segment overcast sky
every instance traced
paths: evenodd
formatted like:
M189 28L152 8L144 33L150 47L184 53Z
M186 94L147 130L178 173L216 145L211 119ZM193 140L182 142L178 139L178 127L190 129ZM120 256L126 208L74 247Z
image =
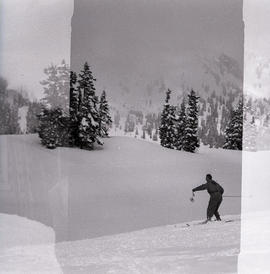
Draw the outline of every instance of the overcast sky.
M70 64L70 44L71 22L71 17L73 13L73 0L0 0L1 39L0 44L0 74L7 78L11 87L17 88L22 86L30 93L35 94L36 97L40 97L42 93L42 87L38 82L44 78L43 69L52 63L59 63L63 58Z
M244 90L254 94L260 96L270 97L270 33L269 29L270 21L270 0L260 0L256 1L252 0L245 0L244 5L245 35L245 55L244 72L245 76L244 81ZM256 70L258 67L262 68L261 75L259 79Z
M241 30L242 10L241 0L104 0L77 0L76 5L76 15L73 19L73 42L76 41L72 50L74 65L77 69L82 61L88 58L96 75L105 88L109 86L110 81L115 82L120 78L128 82L140 75L155 78L165 73L165 77L171 78L173 83L178 76L175 72L179 66L185 66L196 69L196 65L193 61L192 56L225 52L241 62L241 47L239 34ZM22 86L39 98L42 93L42 88L38 82L44 78L43 69L51 63L58 63L63 59L70 60L71 17L73 13L73 0L1 0L0 5L1 34L0 41L0 73L8 79L11 87L18 87ZM245 50L251 52L263 59L270 58L269 49L270 40L268 28L269 24L270 4L269 0L244 0L245 36ZM246 81L251 83L254 73L248 70ZM260 92L267 93L268 88Z
M74 15L72 23L72 44L71 57L72 67L77 71L84 61L88 61L92 67L94 73L98 80L97 84L116 95L120 81L128 88L131 94L140 94L143 84L163 78L168 86L173 89L180 90L181 76L185 72L185 78L195 82L199 76L198 68L202 65L198 63L200 57L216 57L224 53L236 59L242 68L243 53L244 49L242 13L242 0L135 0L113 0L80 0L75 2Z

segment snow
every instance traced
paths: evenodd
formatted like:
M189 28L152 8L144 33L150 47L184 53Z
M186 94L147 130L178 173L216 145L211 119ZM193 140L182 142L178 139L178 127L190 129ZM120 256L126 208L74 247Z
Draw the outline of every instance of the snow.
M212 222L205 225L197 225L199 221L162 226L126 233L86 240L55 243L54 233L52 229L37 222L13 215L0 214L1 245L0 250L0 273L105 273L115 273L119 274L134 273L216 273L237 273L237 257L239 253L240 229L240 215L224 216L224 220L234 220L230 222Z
M32 274L41 273L63 273L55 255L55 235L53 229L34 221L14 215L0 214L0 236L1 234L0 243L0 273L34 273Z
M197 225L186 226L187 221L205 219L209 195L205 192L196 193L195 202L190 202L191 189L205 181L205 174L212 173L214 178L224 187L226 195L240 195L241 187L241 152L203 147L196 154L180 151L166 149L158 145L133 138L120 137L104 138L104 147L97 146L92 152L75 148L60 148L49 150L41 146L37 135L23 135L19 136L0 136L0 207L2 212L24 216L33 221L20 217L11 223L7 216L0 223L0 227L6 226L4 237L6 242L0 258L0 272L14 271L27 273L60 272L59 263L64 273L209 273L209 268L215 273L232 273L236 271L240 237L240 198L224 198L220 211L222 218L236 220L231 223L215 222L202 226ZM228 214L237 214L234 216L224 216ZM29 223L26 227L23 222Z
M0 183L0 203L1 211L10 214L16 214L27 217L53 227L55 231L57 241L66 240L76 240L126 232L152 227L205 218L209 195L205 192L196 193L195 203L190 202L191 189L205 181L205 174L212 173L214 178L225 188L225 195L240 195L241 187L241 152L218 149L210 149L203 147L196 154L162 148L161 146L131 138L121 137L106 138L104 147L97 146L94 151L88 151L75 148L58 148L54 150L49 150L41 146L37 135L20 136L0 136L0 149L4 156L0 164L0 173L5 180L5 184ZM220 210L221 214L240 214L240 198L225 198Z
M119 274L134 273L171 273L237 273L237 256L239 252L240 230L240 220L238 215L234 216L227 216L223 217L234 222L214 222L204 225L196 225L198 221L192 222L189 227L184 223L152 228L139 231L87 240L60 243L56 245L56 251L57 257L62 268L65 273L115 273Z
M241 251L238 263L238 270L240 274L254 274L252 273L268 274L270 267L270 244L270 203L269 203L270 187L269 181L270 175L269 163L270 151L264 151L252 152L244 151L243 154L242 166L243 170L242 177L242 189L241 220Z

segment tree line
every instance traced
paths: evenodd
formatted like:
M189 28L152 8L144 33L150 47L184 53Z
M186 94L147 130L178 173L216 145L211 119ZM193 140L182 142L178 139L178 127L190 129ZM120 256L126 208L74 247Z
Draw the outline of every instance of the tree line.
M95 142L102 145L101 137L108 137L108 130L112 123L105 91L104 90L99 98L96 94L94 82L96 81L88 64L86 62L78 75L70 69L64 60L60 65L52 65L45 69L46 79L40 82L44 89L44 97L40 102L34 101L32 102L17 91L8 89L7 81L0 77L0 134L39 133L43 145L52 148L59 146L76 146L82 148L92 149ZM153 114L146 115L142 133L142 139L147 134L155 141L160 140L161 145L168 148L193 152L199 147L201 140L204 144L204 138L211 135L216 138L217 130L208 129L204 124L204 120L200 118L200 128L198 129L199 116L205 104L199 110L198 97L193 90L185 97L180 106L174 106L170 104L171 91L167 90L165 103L162 113L157 115ZM225 135L220 141L222 148L242 150L243 124L243 100L240 99L237 107L225 116L231 116L221 126L227 125L224 131ZM135 116L139 123L143 124L143 114L131 111L125 123L124 131L135 131L135 135L139 134L136 121L131 117ZM254 119L247 125L251 133L245 141L248 147L254 147L254 139L256 128ZM27 105L27 113L26 118L27 126L26 131L21 132L20 125L19 109ZM217 123L217 105L210 114L213 118L212 123ZM115 124L119 123L120 117L115 116ZM244 108L248 108L248 101Z
M15 90L11 89L8 88L8 84L7 80L0 76L0 135L7 134L20 134L22 133L20 128L19 121L19 108L27 104L28 100L24 98L22 94Z
M194 152L199 146L199 140L197 132L198 130L198 100L199 98L192 89L188 97L188 103L187 107L184 98L180 107L172 105L169 103L171 95L171 91L169 88L166 94L166 98L163 110L161 116L161 120L160 124L159 131L160 142L161 146L172 149L188 151L189 152Z
M39 122L38 132L41 139L41 143L48 148L54 148L58 146L75 146L84 149L93 149L95 143L103 145L101 138L108 137L108 132L112 122L109 111L109 107L105 91L104 90L99 98L96 94L96 91L94 83L96 80L93 76L87 61L78 75L74 72L69 70L63 61L61 66L52 66L45 70L48 78L40 83L44 85L45 96L43 100L43 107L41 112L38 116Z
M187 106L186 103L186 99L184 98L180 106L175 106L170 104L171 90L167 89L165 102L161 116L159 131L160 145L169 149L183 150L189 152L195 152L200 145L200 141L198 135L198 118L199 114L198 103L199 98L193 90L188 95ZM222 147L225 149L242 150L243 124L243 99L240 97L237 107L232 110L229 121L225 131L225 139Z

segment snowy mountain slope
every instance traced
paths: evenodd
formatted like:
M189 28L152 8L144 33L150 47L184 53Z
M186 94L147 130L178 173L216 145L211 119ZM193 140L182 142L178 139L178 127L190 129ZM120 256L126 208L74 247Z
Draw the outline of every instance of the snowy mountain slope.
M229 56L224 54L214 56L194 56L197 65L195 71L187 72L179 70L179 81L178 85L174 86L167 83L162 79L158 79L147 84L139 89L142 94L138 103L136 103L136 92L121 93L121 98L110 98L111 112L114 121L113 130L120 136L128 133L134 136L137 131L140 137L144 128L151 139L158 129L160 121L160 116L165 99L165 92L169 87L172 91L170 104L181 106L181 104L184 97L187 103L187 95L193 88L199 97L199 139L206 145L210 145L210 147L223 147L225 140L225 130L228 125L230 118L232 109L238 104L239 98L242 95L243 75L242 69L236 60ZM146 119L150 115L155 116L151 119ZM136 118L135 112L139 115ZM130 96L133 96L131 100Z
M190 57L191 59L192 67L186 64L179 65L175 73L176 79L168 79L163 76L155 79L149 78L137 80L133 79L136 83L122 81L117 85L111 87L108 91L109 100L114 108L120 111L120 113L127 113L130 109L140 110L145 113L150 112L157 112L161 111L161 102L163 102L165 97L164 93L169 88L173 91L172 98L172 103L176 104L180 102L184 94L189 93L192 88L205 100L214 92L225 99L227 99L229 93L242 93L243 77L243 67L231 56L222 53L217 55L209 54L205 54L201 56L196 54ZM97 80L98 90L101 83Z
M269 79L270 67L270 59L267 57L258 55L258 52L246 52L245 57L245 93L250 95L255 98L269 98L269 87L270 83Z
M204 183L205 173L212 173L215 179L222 184L227 195L240 195L241 187L241 152L225 150L202 148L196 154L166 149L148 142L139 141L134 138L114 137L105 140L105 145L93 151L89 151L71 148L59 148L55 150L49 150L41 146L37 134L26 136L0 136L1 163L0 168L1 179L0 190L0 207L2 212L24 216L37 220L54 228L57 240L76 240L136 230L154 226L170 224L204 218L209 197L206 192L196 194L195 203L190 202L191 189L199 184ZM221 208L221 214L240 214L240 199L230 198L225 198Z
M240 248L240 220L238 215L234 216L226 216L223 218L234 220L233 222L214 222L204 225L194 225L187 227L185 223L152 228L139 231L87 240L60 243L56 245L56 255L64 273L118 273L116 274L137 273L151 274L158 273L208 273L237 273L237 258Z

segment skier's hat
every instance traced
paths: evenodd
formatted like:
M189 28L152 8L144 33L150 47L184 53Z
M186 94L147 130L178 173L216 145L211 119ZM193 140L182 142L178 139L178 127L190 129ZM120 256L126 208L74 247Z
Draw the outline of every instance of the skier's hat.
M212 175L211 174L207 174L206 177L206 178L211 179L212 179Z

